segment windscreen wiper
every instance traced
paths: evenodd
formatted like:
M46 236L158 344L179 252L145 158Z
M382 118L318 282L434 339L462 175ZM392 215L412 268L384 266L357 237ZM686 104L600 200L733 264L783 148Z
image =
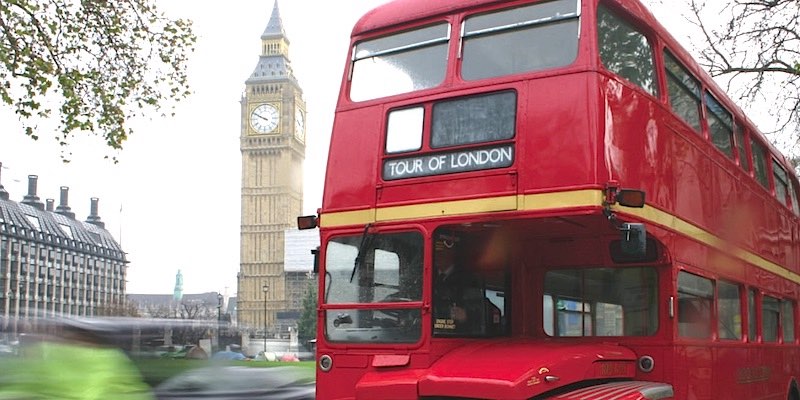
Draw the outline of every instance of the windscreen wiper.
M361 264L363 264L367 249L371 244L374 238L374 233L368 233L371 226L371 222L365 225L360 244L359 250L354 262L354 267L351 274L350 283L352 283L355 275Z

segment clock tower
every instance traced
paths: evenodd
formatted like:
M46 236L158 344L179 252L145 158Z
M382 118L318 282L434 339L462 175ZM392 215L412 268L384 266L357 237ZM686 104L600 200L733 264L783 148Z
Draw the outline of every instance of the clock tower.
M242 157L240 259L240 270L238 275L237 316L240 326L260 331L266 328L271 333L277 333L277 312L287 307L284 267L284 231L295 226L297 216L301 215L303 194L302 169L305 153L305 104L300 86L293 73L289 58L289 41L284 31L277 0L275 0L270 19L261 37L260 56L254 71L245 82L246 90L241 101L241 129L240 146Z

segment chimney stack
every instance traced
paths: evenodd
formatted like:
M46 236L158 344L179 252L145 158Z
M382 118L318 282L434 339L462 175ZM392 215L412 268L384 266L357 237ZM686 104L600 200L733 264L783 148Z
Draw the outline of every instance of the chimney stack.
M76 218L74 214L68 204L68 193L69 187L61 186L60 189L60 204L56 209L56 213L66 216L72 219Z
M98 205L99 199L95 197L96 198L91 198L91 212L86 221L88 223L104 228L105 226L98 214Z
M2 184L2 182L0 179L0 200L8 200L9 198L9 194L4 188ZM0 162L0 174L1 176L2 168L2 162Z
M40 201L37 195L37 185L38 175L28 175L28 193L21 202L22 204L26 204L36 208L40 210L44 210L44 205Z
M45 210L49 212L54 212L54 199L48 199L50 198L46 199L46 205Z

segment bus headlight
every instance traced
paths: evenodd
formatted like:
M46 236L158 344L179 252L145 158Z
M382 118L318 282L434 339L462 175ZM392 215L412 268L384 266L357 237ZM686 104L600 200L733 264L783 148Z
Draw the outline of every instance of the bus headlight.
M647 372L651 372L654 368L654 359L650 356L643 356L638 359L638 367L640 371L647 373Z
M333 361L332 363L332 358L328 355L324 355L320 357L319 361L319 365L320 369L324 372L329 372L332 367Z

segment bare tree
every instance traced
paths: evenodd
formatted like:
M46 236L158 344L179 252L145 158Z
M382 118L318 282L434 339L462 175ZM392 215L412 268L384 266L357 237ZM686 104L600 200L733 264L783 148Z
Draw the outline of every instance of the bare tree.
M180 319L203 320L212 320L216 319L216 306L208 304L199 300L193 300L191 301L186 301L182 302L178 316Z
M760 126L773 142L794 158L800 153L798 145L800 138L800 48L800 10L797 0L738 0L724 1L688 0L689 11L687 17L696 27L704 40L699 51L699 63L724 86L730 96L752 114L769 113L773 126Z
M162 304L149 304L145 306L145 315L146 315L152 318L175 318L175 313L168 305Z
M100 306L96 309L96 316L113 316L136 317L140 317L136 304L128 299L127 299L122 303L111 303Z

